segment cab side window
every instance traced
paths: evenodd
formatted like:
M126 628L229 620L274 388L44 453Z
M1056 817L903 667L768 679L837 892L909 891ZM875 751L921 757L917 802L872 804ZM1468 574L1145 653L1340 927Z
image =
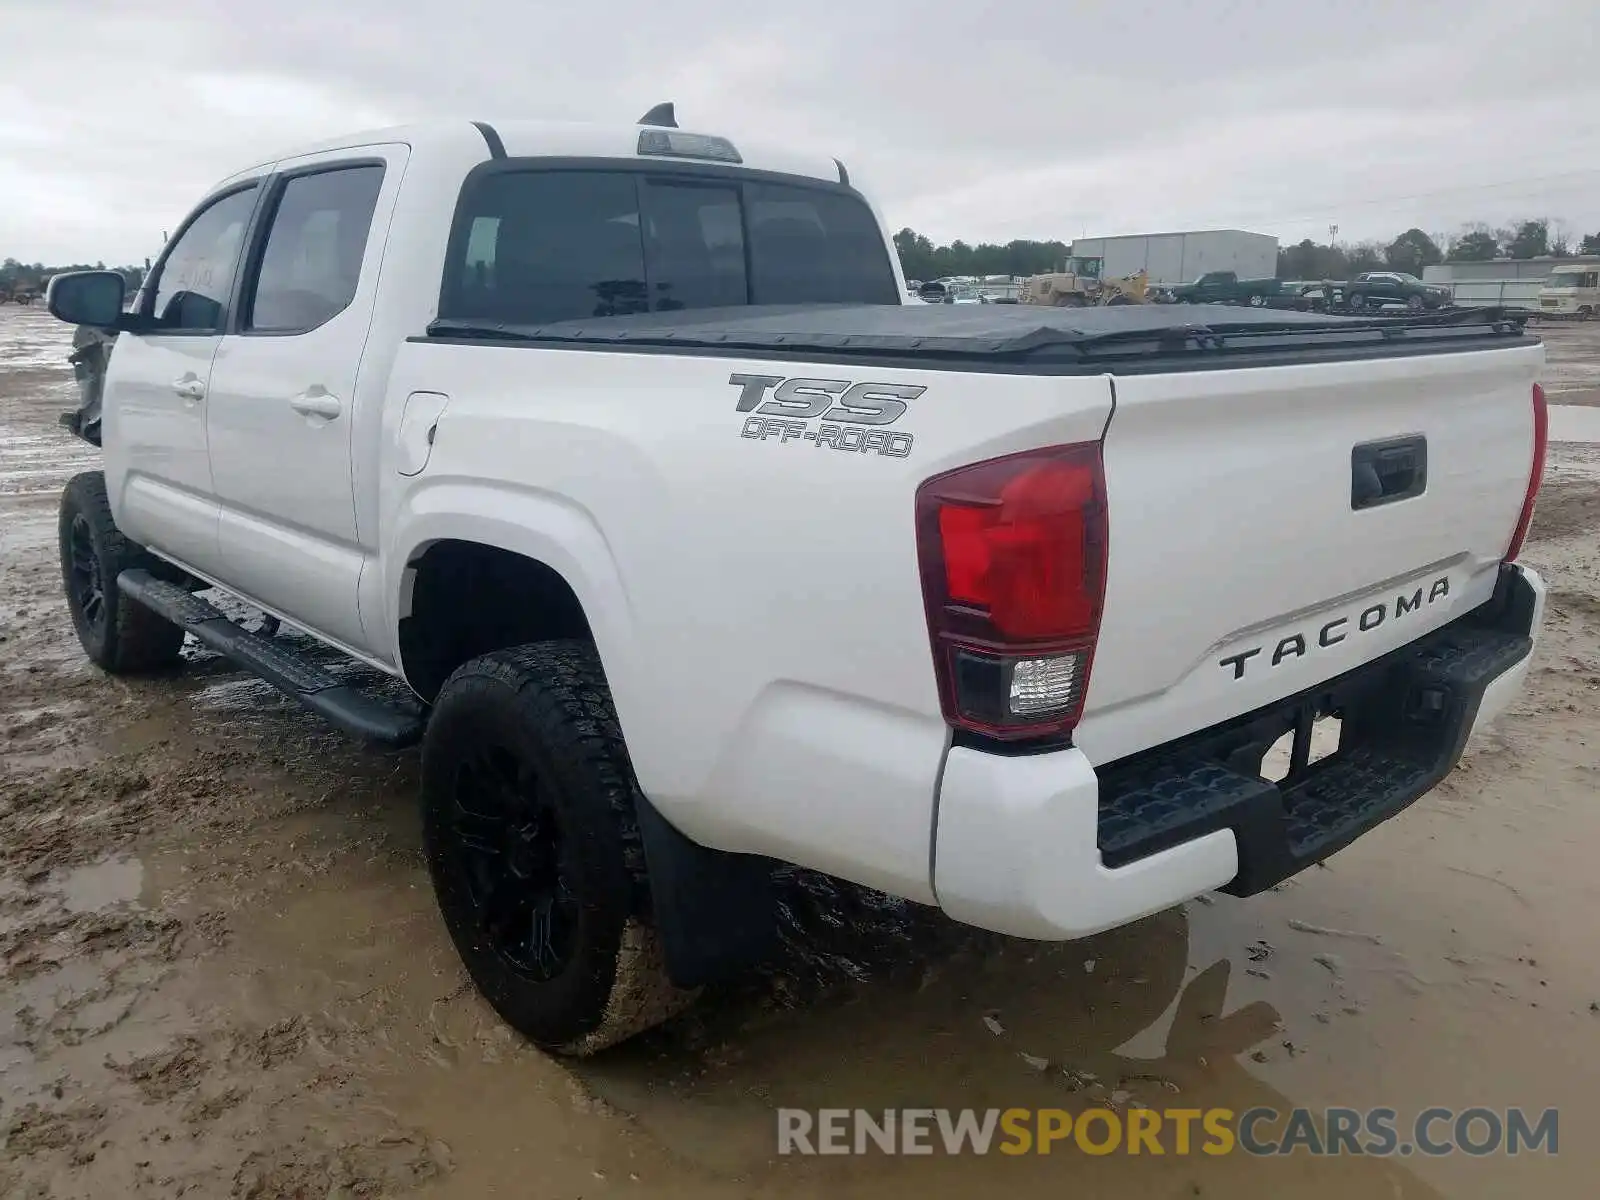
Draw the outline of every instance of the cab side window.
M196 216L172 246L160 268L149 314L155 323L151 333L221 333L238 265L240 246L257 199L258 186L251 185L218 198Z
M384 170L381 164L334 168L290 177L279 191L253 288L245 299L242 327L247 331L278 333L307 332L320 326L347 308L355 296Z

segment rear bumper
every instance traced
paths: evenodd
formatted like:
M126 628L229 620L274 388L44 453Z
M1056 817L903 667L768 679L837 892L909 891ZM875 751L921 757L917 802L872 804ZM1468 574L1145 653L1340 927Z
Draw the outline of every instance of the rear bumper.
M1264 890L1333 853L1415 802L1454 768L1472 734L1505 708L1522 686L1544 610L1545 586L1536 573L1522 566L1505 567L1493 598L1479 609L1362 668L1268 707L1096 771L1078 749L1012 757L960 746L950 749L939 790L933 884L941 907L957 920L1019 936L1048 939L1076 938L1123 924L1213 889L1244 896ZM1320 714L1341 716L1339 751L1272 784L1256 774L1264 749L1297 727L1309 743L1311 721Z

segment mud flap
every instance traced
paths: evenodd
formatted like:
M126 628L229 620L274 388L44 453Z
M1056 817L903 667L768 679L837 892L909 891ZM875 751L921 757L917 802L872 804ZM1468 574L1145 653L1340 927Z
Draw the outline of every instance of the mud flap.
M776 863L764 857L720 851L697 844L676 829L642 796L637 803L637 818L647 866L656 929L660 937L668 974L673 984L686 989L722 981L770 957L777 947L777 915L773 873Z

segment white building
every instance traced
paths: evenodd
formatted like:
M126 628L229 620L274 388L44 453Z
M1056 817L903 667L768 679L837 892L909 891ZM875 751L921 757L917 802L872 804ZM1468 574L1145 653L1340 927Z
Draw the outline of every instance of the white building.
M1275 277L1279 244L1276 237L1239 230L1226 229L1074 239L1070 250L1074 257L1103 259L1102 275L1115 278L1147 270L1152 284L1168 285L1191 282L1203 274L1215 271L1234 271L1240 279Z
M1451 287L1455 304L1466 306L1500 306L1533 310L1538 309L1538 292L1544 281L1557 266L1570 267L1600 265L1600 256L1585 255L1559 259L1548 256L1517 260L1507 259L1473 262L1448 262L1423 268L1425 282Z

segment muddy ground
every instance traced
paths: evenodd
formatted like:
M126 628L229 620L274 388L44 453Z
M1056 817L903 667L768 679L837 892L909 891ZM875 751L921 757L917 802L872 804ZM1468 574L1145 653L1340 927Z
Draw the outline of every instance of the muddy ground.
M64 611L55 554L55 508L62 481L98 459L54 424L74 392L62 358L67 334L42 313L0 309L0 1134L0 1197L762 1197L1009 1194L1141 1197L1589 1196L1600 1159L1599 841L1600 451L1558 445L1527 557L1546 572L1554 593L1530 689L1438 791L1326 864L1248 902L1213 896L1084 943L1049 947L984 936L856 890L807 879L790 885L789 955L774 968L713 996L672 1025L582 1065L554 1061L518 1042L471 991L436 916L418 849L415 756L373 753L327 731L259 684L200 652L168 679L115 681L85 665ZM800 1159L774 1156L775 1106L1090 1106L1356 1106L1561 1109L1559 1156L1427 1159L1083 1156ZM1566 387L1600 384L1557 365Z
M1555 403L1571 405L1600 406L1600 322L1550 318L1531 322L1529 327L1546 341L1548 356L1545 385Z

